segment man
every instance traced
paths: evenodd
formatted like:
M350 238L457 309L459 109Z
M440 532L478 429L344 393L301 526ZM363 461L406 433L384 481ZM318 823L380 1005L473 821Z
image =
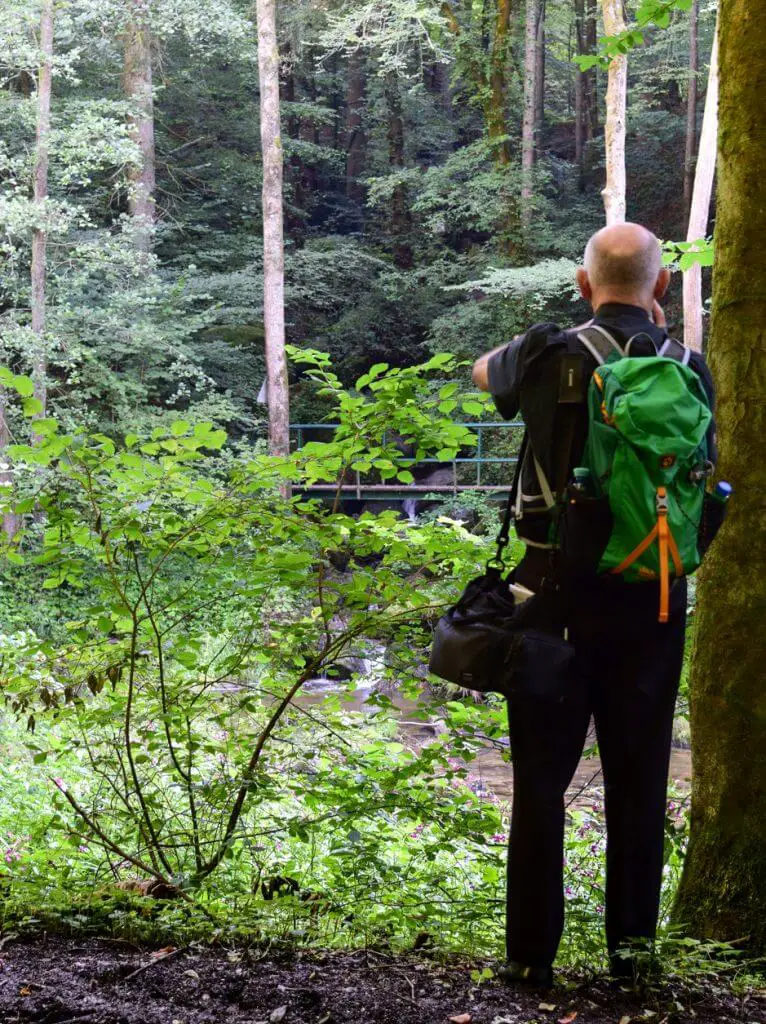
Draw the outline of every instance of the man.
M591 716L595 722L604 776L607 833L606 934L613 976L632 978L633 960L620 954L635 940L649 940L655 936L662 878L666 792L675 702L682 668L686 619L686 580L676 579L671 591L668 623L658 623L659 582L625 582L620 576L600 576L582 583L568 605L568 636L575 649L575 674L561 703L515 699L509 707L514 793L508 867L507 964L500 973L508 981L551 986L552 967L564 926L563 865L564 797L583 751ZM661 349L667 338L661 303L671 275L662 265L660 243L648 230L634 223L606 227L590 239L577 278L581 295L595 310L591 326L604 328L623 351L650 356ZM520 374L531 351L538 353L562 332L553 324L542 324L479 359L472 370L475 385L492 393L499 411L507 420L517 415L522 401ZM527 455L521 472L516 530L528 547L515 575L516 582L537 590L550 562L550 517L534 456ZM584 404L571 440L570 471L580 460L588 426ZM712 404L713 382L701 355L682 355L699 375ZM583 344L588 379L598 362Z

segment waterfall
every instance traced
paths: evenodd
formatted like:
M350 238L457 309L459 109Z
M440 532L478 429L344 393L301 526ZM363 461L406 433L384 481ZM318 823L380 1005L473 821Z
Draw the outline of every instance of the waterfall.
M407 498L403 500L402 505L403 510L408 519L411 523L415 523L417 520L417 514L416 509L417 501L413 498Z

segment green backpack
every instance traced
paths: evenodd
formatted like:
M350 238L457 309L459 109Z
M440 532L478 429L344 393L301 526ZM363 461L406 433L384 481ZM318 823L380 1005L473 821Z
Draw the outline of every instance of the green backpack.
M692 573L701 562L697 544L707 477L712 473L706 436L713 415L699 376L688 365L690 351L674 340L668 338L656 356L630 356L632 338L623 351L608 332L594 324L577 335L599 364L591 379L588 392L588 435L582 464L590 470L595 498L607 497L614 522L597 571L618 574L628 581L660 579L660 622L668 621L670 578Z

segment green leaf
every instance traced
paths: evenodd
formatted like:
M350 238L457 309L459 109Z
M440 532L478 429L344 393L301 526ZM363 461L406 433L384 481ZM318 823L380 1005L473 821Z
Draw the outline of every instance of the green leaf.
M483 404L474 400L464 401L462 405L462 409L466 414L474 416L479 416L483 415L485 410Z
M30 377L22 375L16 375L12 377L11 385L21 397L26 398L31 397L34 393L34 383Z
M189 432L190 425L187 421L181 420L172 422L171 427L171 432L174 437L180 437Z
M42 402L38 399L34 397L24 397L22 404L24 415L31 418L43 412L44 407Z

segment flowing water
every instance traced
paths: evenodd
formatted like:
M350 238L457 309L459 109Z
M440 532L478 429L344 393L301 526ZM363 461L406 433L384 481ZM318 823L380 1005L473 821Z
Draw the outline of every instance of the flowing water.
M502 750L488 742L485 749L468 766L468 783L479 796L495 796L502 802L508 802L512 794L512 774L510 765L504 756L507 752L507 743ZM386 687L385 691L397 708L399 741L416 751L446 729L435 700L432 717L426 721L413 719L412 714L431 699L427 690L423 690L420 703L408 699ZM567 794L567 804L572 807L591 807L602 797L603 785L599 759L595 757L581 760ZM380 678L377 669L382 662L383 648L371 652L369 657L357 660L353 667L357 675L357 687L352 691L345 691L344 703L350 711L364 712L368 708L366 700L376 688ZM329 679L318 679L308 682L299 701L304 706L321 704L328 696L337 694L341 689L337 681ZM682 791L689 790L691 776L691 752L684 749L673 749L671 757L670 777ZM596 741L592 733L588 739L588 747Z

